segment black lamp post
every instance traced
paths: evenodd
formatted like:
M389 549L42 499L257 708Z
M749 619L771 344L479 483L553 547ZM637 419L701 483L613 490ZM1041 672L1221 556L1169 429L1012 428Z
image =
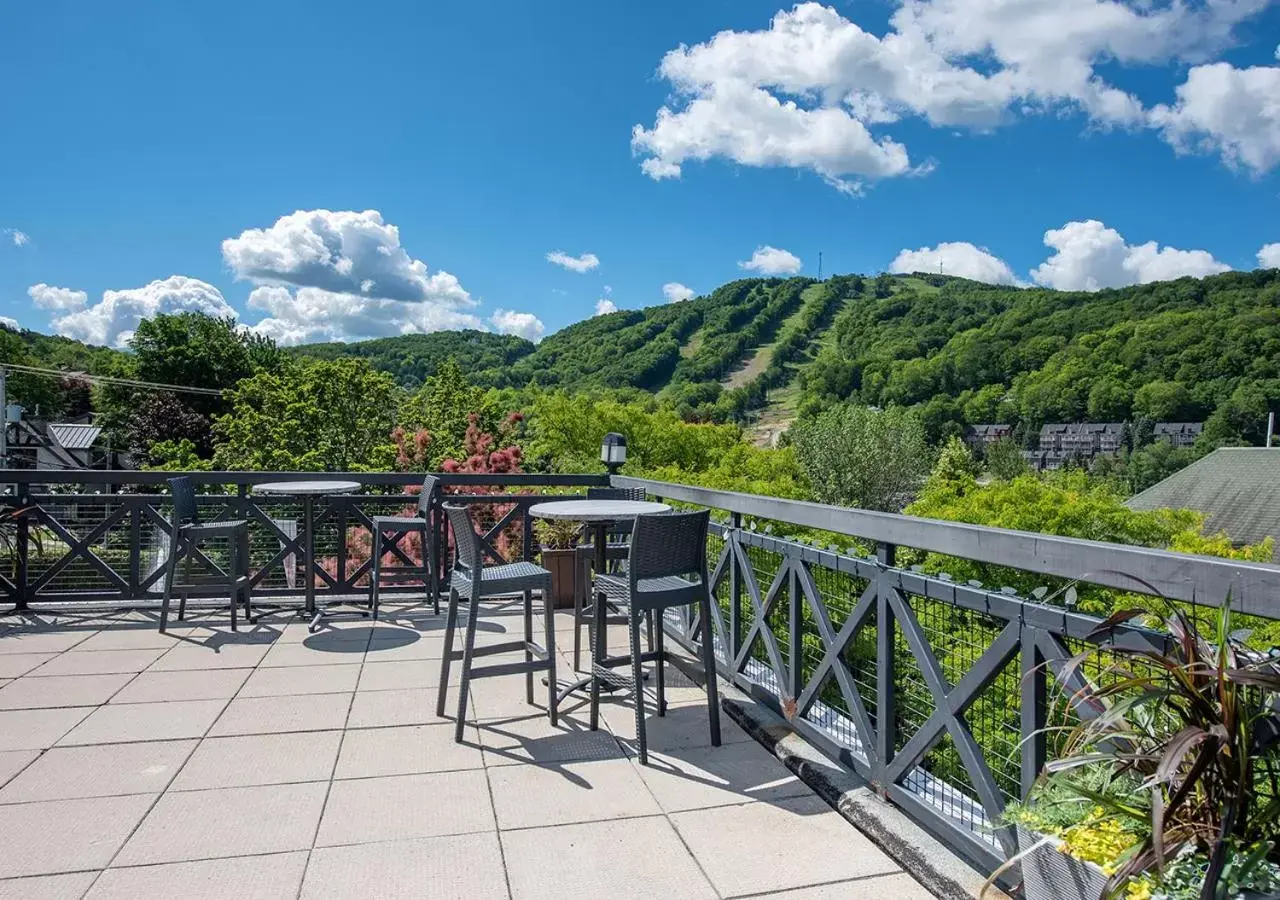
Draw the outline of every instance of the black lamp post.
M601 460L605 465L611 475L617 474L618 469L625 463L627 454L625 437L621 434L611 432L604 436L601 449Z

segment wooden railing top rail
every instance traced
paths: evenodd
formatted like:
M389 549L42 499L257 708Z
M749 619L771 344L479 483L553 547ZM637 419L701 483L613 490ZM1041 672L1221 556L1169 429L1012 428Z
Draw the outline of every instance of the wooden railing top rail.
M748 516L823 530L890 545L914 548L1093 584L1209 606L1220 606L1228 596L1233 610L1280 620L1280 566L1064 537L740 493L625 476L613 476L614 486L643 488L653 495Z

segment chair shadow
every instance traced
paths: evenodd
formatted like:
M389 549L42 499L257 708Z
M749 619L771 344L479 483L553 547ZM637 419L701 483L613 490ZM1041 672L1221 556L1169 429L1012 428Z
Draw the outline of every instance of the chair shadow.
M702 736L686 745L658 742L658 749L651 744L647 769L696 784L737 794L737 803L761 802L784 808L793 815L807 816L825 813L827 806L797 808L792 801L819 796L801 782L787 766L753 740L728 742L714 748L709 741L709 714L705 699L668 707L663 717L658 715L652 688L645 688L646 731L652 739L665 731ZM485 752L508 761L553 770L577 787L592 788L588 777L565 767L572 764L610 758L581 745L589 733L589 703L585 696L574 693L560 703L557 733L532 737L523 733L518 724L546 717L530 706L530 714L477 722ZM618 736L607 724L610 718L616 723L619 716L634 717L634 707L629 695L618 697L601 694L601 725L596 733L608 735L615 742L622 756L638 763L635 739ZM667 666L667 688L700 687L699 680L675 665ZM737 724L721 707L720 716L722 733ZM507 747L494 748L483 738L491 735ZM725 750L739 745L758 751ZM731 806L736 801L725 799L718 805ZM743 753L751 757L744 764Z

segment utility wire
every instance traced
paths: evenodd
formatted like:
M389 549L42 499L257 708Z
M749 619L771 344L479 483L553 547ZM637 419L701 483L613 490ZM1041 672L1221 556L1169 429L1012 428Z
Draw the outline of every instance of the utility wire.
M109 376L93 375L86 373L60 370L6 363L0 363L0 367L17 372L21 372L48 377L55 377L61 379L71 378L96 384L113 385L143 389L161 390L169 392L221 396L223 391L219 389L157 383Z

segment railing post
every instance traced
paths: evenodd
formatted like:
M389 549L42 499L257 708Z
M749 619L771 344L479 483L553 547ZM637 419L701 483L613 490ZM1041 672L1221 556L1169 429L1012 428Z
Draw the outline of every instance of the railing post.
M1047 721L1047 684L1045 672L1045 661L1037 642L1035 629L1023 623L1021 635L1020 657L1021 708L1020 712L1021 756L1021 795L1023 800L1027 799L1046 761L1047 751L1045 728Z
M741 615L742 593L742 583L735 549L742 524L741 514L734 512L731 518L732 529L728 537L728 560L730 580L730 596L731 600L727 659L730 669L737 658L742 644L742 624Z
M29 605L28 591L29 587L29 514L24 514L18 518L16 538L17 569L15 575L15 584L17 591L15 599L15 611L25 611ZM26 484L19 489L16 509L26 509L31 503Z
M804 689L803 666L803 605L801 601L799 583L796 567L803 563L796 557L790 561L788 577L788 653L790 665L790 681L787 707L794 716L796 703Z
M134 503L130 511L129 538L129 573L128 577L129 599L138 599L141 593L142 568L141 563L141 554L142 512L140 507Z
M336 561L336 577L338 584L338 590L345 592L353 590L355 586L348 584L348 557L346 540L349 514L348 505L351 499L347 496L336 497L337 502Z
M532 518L530 514L531 503L521 503L522 537L522 557L524 561L531 562L533 558L534 534L533 536Z
M885 772L895 753L896 735L896 717L894 688L896 676L895 653L895 619L889 599L891 589L887 572L877 578L877 684L876 707L876 744L871 762L873 783L883 795L889 788ZM895 566L896 548L893 544L879 543L876 550L877 561L884 567L889 568Z

